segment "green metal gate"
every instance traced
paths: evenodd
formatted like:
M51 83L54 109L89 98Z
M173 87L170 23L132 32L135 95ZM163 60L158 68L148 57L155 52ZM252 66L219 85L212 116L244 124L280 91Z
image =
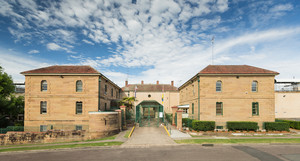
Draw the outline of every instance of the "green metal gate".
M151 127L159 127L160 123L162 123L164 120L163 110L163 106L157 102L155 101L144 101L137 105L136 108L136 122L140 124L138 125L141 127L146 127L144 126Z

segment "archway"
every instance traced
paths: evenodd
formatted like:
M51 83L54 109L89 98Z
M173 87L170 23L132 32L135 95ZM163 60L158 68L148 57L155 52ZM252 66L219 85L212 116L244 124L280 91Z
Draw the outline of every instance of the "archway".
M140 124L138 125L141 127L146 126L151 127L149 126L154 126L158 127L160 123L164 122L164 114L163 105L154 100L145 100L136 106L136 119L135 121Z

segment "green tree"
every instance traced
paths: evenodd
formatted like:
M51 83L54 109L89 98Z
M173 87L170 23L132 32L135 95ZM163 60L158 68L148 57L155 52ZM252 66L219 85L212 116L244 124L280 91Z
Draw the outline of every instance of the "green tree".
M132 109L132 107L135 101L137 101L135 97L125 97L121 100L121 104L127 106L128 109Z
M16 122L18 114L24 114L24 97L22 96L17 97L13 95L13 93L15 89L12 78L8 74L4 72L2 67L0 65L0 127L5 127L9 124L9 120L6 120L5 117L8 116L9 116L10 120L10 122Z

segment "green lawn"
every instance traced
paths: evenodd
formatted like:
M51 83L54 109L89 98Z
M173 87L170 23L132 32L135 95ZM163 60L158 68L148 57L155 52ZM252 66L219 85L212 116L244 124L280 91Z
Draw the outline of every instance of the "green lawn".
M124 142L101 142L99 143L90 143L78 144L60 145L56 145L42 146L24 147L9 148L5 149L0 149L0 152L17 151L37 150L48 149L55 149L72 148L88 147L103 146L111 146L120 145Z
M180 140L176 140L174 141L180 144L201 144L205 143L220 144L227 144L244 143L300 143L300 138L275 138L271 139L267 138L259 139L234 139L230 138L232 139L194 139Z
M124 138L128 138L129 135L131 131L129 129L124 136Z

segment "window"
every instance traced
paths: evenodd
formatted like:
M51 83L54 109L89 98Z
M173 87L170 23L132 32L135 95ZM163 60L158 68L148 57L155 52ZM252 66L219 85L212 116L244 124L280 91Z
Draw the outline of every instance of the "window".
M111 97L113 97L113 88L111 88Z
M223 115L223 103L221 102L216 102L216 115Z
M82 92L82 86L83 84L81 80L77 80L79 81L76 81L76 92Z
M195 96L195 90L194 85L192 85L193 91L193 96Z
M216 84L216 92L221 92L222 90L222 82L221 81L217 81Z
M82 130L82 125L76 125L75 128L75 130Z
M76 114L82 114L82 102L76 102Z
M116 90L116 98L118 98L118 92Z
M47 91L47 82L48 81L45 80L41 81L41 91Z
M107 109L107 103L105 103L105 112Z
M183 108L185 109L181 109L183 110L183 114L188 114L188 108Z
M40 114L46 114L47 112L47 101L41 101L40 104Z
M252 115L259 115L259 103L257 102L253 102L252 105Z
M107 85L105 85L105 94L107 94Z
M46 132L47 130L47 125L40 125L40 132Z
M257 83L258 85L257 81L253 81L252 84L252 92L257 92Z
M194 114L194 103L192 103L192 114Z

